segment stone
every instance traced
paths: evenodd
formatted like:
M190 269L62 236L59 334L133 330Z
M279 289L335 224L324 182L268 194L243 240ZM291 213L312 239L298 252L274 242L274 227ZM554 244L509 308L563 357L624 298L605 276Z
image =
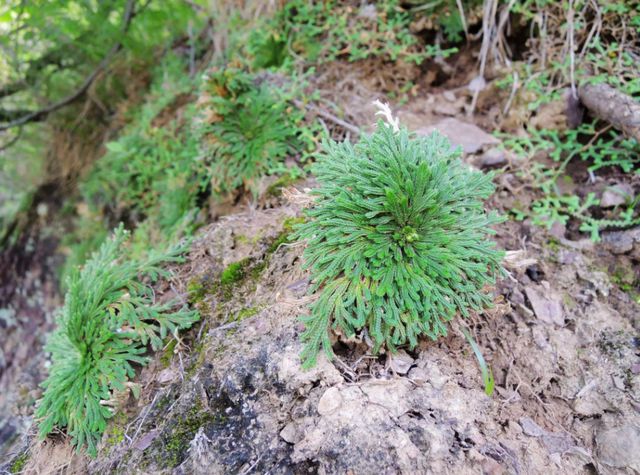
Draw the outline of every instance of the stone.
M640 228L639 228L629 230L609 232L610 233L604 233L602 239L604 246L614 254L623 254L628 253L634 250L634 246L639 247L638 243L640 242Z
M621 205L623 205L634 198L633 188L628 184L617 184L606 189L603 193L600 202L600 206L603 208L609 208Z
M157 438L160 433L159 429L153 429L147 433L142 436L134 445L135 448L141 451L143 451L150 446L153 441Z
M507 164L507 160L505 151L499 148L491 148L484 153L476 162L477 166L480 168L490 168L499 167L503 166Z
M609 428L603 428L597 431L596 442L601 462L611 467L623 469L628 469L632 472L640 472L640 427L629 423L619 427Z
M549 290L542 294L543 286L529 286L525 288L525 293L537 318L545 323L558 325L560 326L564 325L564 313L561 301L554 296Z
M458 114L461 109L459 105L454 103L448 102L441 102L434 105L433 110L436 114L446 116L454 116Z
M421 386L425 384L428 380L428 374L423 368L415 367L409 371L408 376L411 381L416 385Z
M388 360L388 365L396 374L404 375L408 373L410 369L414 364L415 360L410 356L404 350L400 350L394 354L390 354L390 358Z
M415 131L419 135L430 135L433 131L437 130L448 138L454 147L461 146L464 152L468 154L476 153L483 149L483 147L491 145L497 145L500 143L497 138L487 133L475 125L470 123L463 122L454 118L446 118L434 125L424 126Z
M470 81L468 85L468 89L473 92L477 92L481 91L485 89L487 84L485 79L481 76L476 76Z
M522 417L519 421L520 426L525 434L532 437L542 437L547 432L543 429L529 417Z
M288 443L293 444L297 443L301 438L299 437L296 425L292 422L290 422L280 431L279 436Z
M571 438L568 434L564 433L547 433L543 435L541 439L543 443L549 454L562 454L574 447L573 442Z
M332 388L327 389L320 399L318 406L318 413L321 415L326 415L330 414L334 412L341 406L342 402L342 397L339 389L335 387L330 387Z

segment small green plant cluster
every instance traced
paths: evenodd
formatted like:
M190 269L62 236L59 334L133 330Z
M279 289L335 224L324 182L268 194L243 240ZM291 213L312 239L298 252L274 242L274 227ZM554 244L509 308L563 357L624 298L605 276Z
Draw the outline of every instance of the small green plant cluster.
M495 212L485 213L483 201L493 192L492 177L470 169L459 160L459 150L453 150L445 137L436 133L427 137L412 137L405 128L395 132L392 127L380 122L375 133L364 136L358 144L327 142L313 169L321 186L312 192L316 198L314 206L306 211L307 221L297 227L293 238L307 241L304 257L312 275L312 292L320 291L318 298L310 307L310 315L302 318L306 328L301 337L305 344L302 356L306 368L314 365L320 346L331 357L330 329L337 329L348 337L363 328L373 340L375 352L384 344L393 351L400 345L416 345L421 334L434 338L446 334L446 325L457 313L467 317L470 310L480 310L492 302L486 287L492 285L500 267L502 253L487 236L493 233L490 226L502 220Z
M273 174L300 173L300 167L287 168L284 162L287 157L298 158L300 163L306 160L306 153L313 149L314 143L311 130L304 124L304 113L289 102L295 95L294 88L271 86L268 76L260 76L238 69L230 67L210 74L205 86L211 97L209 106L214 114L212 122L203 126L204 140L214 193L225 196L242 188L258 194L258 180L265 175Z
M513 11L525 21L540 27L540 18L546 17L548 37L543 35L531 39L531 50L538 48L548 50L546 62L536 62L535 58L519 68L519 76L526 78L519 94L524 97L529 114L533 114L544 105L565 100L562 95L571 85L572 76L577 83L606 83L634 98L640 91L640 68L636 59L640 51L637 40L640 36L640 13L632 5L621 2L603 1L596 4L581 1L575 4L574 34L575 52L573 58L562 49L551 46L564 43L566 34L567 9L559 3L542 0L527 0L514 4ZM532 160L528 181L542 196L527 209L513 209L516 218L530 217L535 224L551 227L556 221L565 224L572 220L578 223L580 231L587 233L597 242L602 230L627 227L640 223L640 213L637 200L632 199L610 211L599 209L600 200L593 192L581 197L563 188L563 180L568 178L567 170L570 163L577 160L584 161L591 179L613 166L625 173L636 173L640 159L640 145L634 140L625 138L604 124L592 119L568 130L527 127L527 134L515 137L504 136L504 145L523 158L532 159L542 151L551 159L551 165ZM498 82L499 86L509 90L514 87L513 75Z
M148 345L155 350L160 349L166 337L191 326L200 317L197 313L172 302L156 303L153 289L148 284L170 274L160 266L167 263L181 262L185 245L176 246L165 252L150 251L147 258L140 260L128 260L123 249L128 242L128 233L120 226L81 269L75 269L70 276L64 306L56 320L57 328L51 335L46 348L51 354L52 363L48 378L42 385L45 390L36 410L36 417L41 419L40 434L43 438L56 427L65 428L78 449L86 445L89 454L95 455L97 445L113 412L105 403L111 399L115 391L124 391L128 380L135 375L135 365L147 364Z
M437 25L438 29L443 32L448 41L455 42L462 41L465 25L476 24L481 20L481 16L478 11L482 6L482 1L478 0L408 0L408 2L411 6L409 10L418 21L422 18L426 19L428 23ZM465 18L463 19L461 13L461 8Z
M196 130L192 130L193 107L184 108L182 120L169 120L164 123L158 122L164 111L171 110L176 102L193 91L197 84L185 74L186 64L179 58L169 53L155 71L150 90L144 103L134 110L118 138L106 144L106 152L79 183L78 212L75 218L74 232L65 237L62 244L70 250L62 273L64 277L75 267L81 264L105 239L114 223L123 221L136 230L133 240L148 248L149 243L163 245L193 231L194 218L198 210L198 197L207 188L209 173L199 155L199 136Z
M183 120L158 122L160 114L171 107L179 98L192 92L196 85L185 73L186 65L177 57L168 55L157 70L146 102L133 114L129 125L117 139L106 144L107 152L97 163L89 175L80 185L82 197L91 208L98 212L106 211L118 217L126 214L129 220L138 222L149 216L157 219L163 229L169 229L183 215L195 206L193 199L202 185L202 167L198 161L198 136L190 127L195 111L191 108L185 108Z
M627 174L637 169L640 162L640 149L635 139L627 139L612 131L599 135L592 123L585 123L574 129L563 131L548 129L531 129L528 135L520 137L505 136L503 145L524 158L530 158L542 151L546 152L555 165L551 167L534 161L530 168L531 180L540 191L542 196L533 202L529 210L512 210L516 217L522 219L527 216L531 217L535 224L550 227L556 222L567 224L570 219L575 219L579 224L580 231L588 233L595 242L599 240L601 231L612 228L622 228L640 224L640 215L637 210L638 198L632 199L599 217L593 215L592 210L600 204L599 198L592 192L581 198L573 193L568 193L563 190L563 180L572 180L567 174L567 167L574 158L588 163L587 171L592 174L606 167L618 167ZM587 139L595 136L595 140Z
M281 67L289 60L301 57L309 61L319 63L341 59L355 61L376 57L391 61L421 64L425 59L440 54L447 55L456 50L441 50L436 46L425 47L419 37L412 32L410 27L412 19L410 12L402 8L400 0L386 0L359 6L351 2L334 0L319 2L311 2L304 0L289 1L263 28L254 32L249 41L249 51L255 59L254 64L259 67Z

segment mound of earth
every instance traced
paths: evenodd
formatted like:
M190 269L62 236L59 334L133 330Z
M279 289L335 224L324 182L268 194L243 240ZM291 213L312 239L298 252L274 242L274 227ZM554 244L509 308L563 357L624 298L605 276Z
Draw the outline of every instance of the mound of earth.
M637 304L610 282L601 266L615 256L586 242L559 240L552 247L540 245L550 237L513 222L498 226L497 240L510 252L506 261L509 273L495 289L497 306L469 322L496 378L496 391L491 398L484 393L478 366L464 338L456 331L436 342L424 341L413 351L371 356L365 338L334 343L338 358L330 363L322 356L314 370L302 371L299 360L301 326L297 319L307 302L308 274L301 269L302 246L287 244L286 236L300 212L298 206L289 204L269 210L230 215L200 232L186 263L176 269L176 279L156 289L163 298L188 296L203 314L203 322L175 344L170 344L140 376L142 399L122 396L122 412L109 427L96 460L75 459L74 471L96 473L491 473L637 473L640 469L639 351ZM69 449L64 443L50 443L32 457L29 468L49 467L54 445L60 453ZM527 250L521 248L527 236Z

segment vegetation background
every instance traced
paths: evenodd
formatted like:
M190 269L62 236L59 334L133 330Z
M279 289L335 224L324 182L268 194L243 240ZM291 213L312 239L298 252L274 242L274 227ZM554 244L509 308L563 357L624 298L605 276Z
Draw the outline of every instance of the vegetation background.
M153 456L133 454L132 445L155 431L165 468L203 463L209 446L230 422L215 418L217 404L180 414L195 389L175 383L166 422L184 415L185 427L149 426L146 417L166 395L155 383L163 370L184 384L185 374L198 375L212 362L225 360L236 373L242 362L235 338L278 306L292 312L278 321L296 335L280 335L284 342L297 341L296 317L308 302L301 294L281 302L293 280L309 281L290 238L299 229L313 230L302 211L323 172L316 163L325 141L356 142L374 129L374 98L389 102L403 124L420 136L437 129L460 147L464 163L491 174L495 190L486 207L500 211L508 221L491 221L498 247L506 250L507 277L487 289L496 304L494 311L476 308L467 323L495 374L500 407L482 423L476 405L462 418L485 437L495 433L489 421L502 421L504 437L533 437L541 452L532 458L492 442L449 427L449 463L462 469L491 471L491 462L513 471L539 471L551 464L559 473L640 471L639 375L640 219L640 3L636 0L380 0L272 1L182 0L6 0L0 8L0 449L7 471L95 471L127 453L122 470L143 467ZM368 333L322 340L345 382L366 385L369 379L406 379L430 351L454 380L457 349L452 339L374 356ZM220 462L219 471L245 473L301 463L335 472L350 467L346 451L334 462L308 439L292 438L260 458L252 454ZM111 358L91 391L70 389L56 362L70 362L68 340L101 349L122 340L130 349ZM71 443L99 458L92 469L82 454L58 466L49 450ZM81 350L65 374L92 369L109 354ZM409 473L427 467L382 460L381 467ZM93 394L80 416L68 412L87 393ZM54 435L44 443L35 438L37 422ZM50 375L59 375L56 392L39 386ZM425 462L433 470L447 457L434 455ZM457 379L462 401L469 386L483 387ZM109 326L92 309L109 309ZM540 368L531 362L533 347L540 349ZM562 450L548 444L569 433ZM232 358L216 347L223 336ZM233 237L220 237L217 226L232 230ZM202 243L217 235L215 252ZM239 384L235 399L253 391ZM275 439L294 416L279 423ZM327 418L328 431L342 426ZM320 387L336 385L324 375Z

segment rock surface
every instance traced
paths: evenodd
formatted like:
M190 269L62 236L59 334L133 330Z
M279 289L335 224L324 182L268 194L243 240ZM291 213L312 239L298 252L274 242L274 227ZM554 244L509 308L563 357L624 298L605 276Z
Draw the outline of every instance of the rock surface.
M464 122L454 118L446 118L435 124L422 127L416 130L416 133L423 135L428 135L437 130L444 135L448 137L453 146L461 146L464 152L468 154L476 153L482 150L484 146L496 145L500 143L497 138L487 133L474 124Z
M284 220L297 214L298 208L285 207L233 215L204 229L195 242L187 262L176 269L175 290L165 283L156 288L157 295L199 288L194 303L203 314L203 324L182 336L178 349L157 357L137 378L143 389L140 401L131 398L107 429L96 460L71 457L76 473L201 474L252 473L399 473L404 474L513 473L588 474L595 465L601 473L626 474L637 470L636 448L640 414L631 395L640 393L640 377L631 371L638 362L633 316L638 306L616 298L607 281L588 252L561 246L554 261L543 247L532 264L524 251L509 254L511 278L504 279L496 290L497 307L472 320L477 340L496 378L494 397L485 395L479 370L464 339L455 333L435 342L423 340L418 348L373 357L362 340L337 342L338 361L329 362L322 356L311 371L301 371L299 359L301 327L297 319L307 301L308 275L301 268L301 246L271 246L282 234ZM28 468L35 473L49 466L50 460L69 460L69 446L52 441L34 447ZM220 273L231 263L244 262L246 277L231 288L220 288ZM508 221L499 228L497 238L505 249L519 249L514 230ZM536 246L547 237L534 235L529 245Z
M607 188L603 193L600 202L600 206L604 208L609 208L622 205L633 200L634 196L632 185L624 183L626 184L620 184Z

